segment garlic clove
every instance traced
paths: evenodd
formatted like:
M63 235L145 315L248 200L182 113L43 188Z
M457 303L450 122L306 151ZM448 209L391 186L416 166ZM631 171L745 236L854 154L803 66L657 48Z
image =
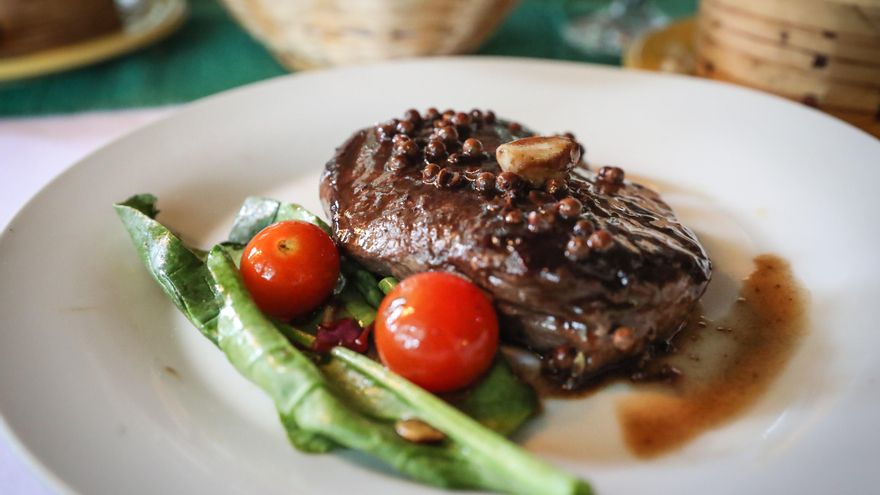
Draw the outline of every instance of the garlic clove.
M574 141L566 137L558 136L538 136L524 138L500 145L496 150L496 158L503 171L515 173L536 186L541 186L546 181L553 178L565 178L580 158L580 148Z

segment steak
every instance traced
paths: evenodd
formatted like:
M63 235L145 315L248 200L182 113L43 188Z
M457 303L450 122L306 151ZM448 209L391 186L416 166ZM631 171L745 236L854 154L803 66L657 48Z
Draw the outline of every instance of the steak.
M337 151L322 175L319 194L342 252L375 272L400 278L430 270L451 271L469 279L494 298L504 341L527 348L541 356L544 371L564 388L575 389L600 372L644 353L651 343L667 339L678 331L709 282L712 264L692 231L678 221L670 207L652 190L626 180L621 169L607 166L592 172L579 158L578 144L571 140L573 166L544 181L525 180L521 175L502 170L495 155L499 145L535 135L521 125L495 118L492 112L453 113L430 110L423 116L411 109L402 120L395 119L354 133Z

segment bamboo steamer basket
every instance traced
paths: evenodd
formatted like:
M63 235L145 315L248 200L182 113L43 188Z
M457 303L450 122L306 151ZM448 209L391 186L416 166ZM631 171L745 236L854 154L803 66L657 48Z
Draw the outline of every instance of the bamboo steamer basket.
M745 54L716 43L708 36L701 34L697 37L700 48L698 58L703 63L697 64L702 76L713 77L713 70L730 75L746 85L786 96L803 102L814 102L819 106L855 111L871 112L880 108L880 85L854 85L815 75L809 71L795 69L790 66Z
M697 32L697 73L702 76L735 83L774 93L819 108L880 136L880 0L702 0Z
M857 85L874 86L880 85L880 61L876 65L857 62L830 54L788 46L778 43L772 43L720 27L712 28L700 28L701 42L707 43L707 49L720 51L720 57L727 53L740 54L757 60L774 61L783 66L790 67L806 73L807 76L826 81ZM699 23L707 23L709 19L703 18Z
M750 80L744 79L741 75L733 73L725 69L719 69L711 62L704 58L697 58L697 73L702 76L763 90L833 113L871 115L873 119L876 113L868 109L869 104L862 108L856 108L852 103L852 97L847 94L846 89L832 88L826 93L806 91L798 91L798 88L791 85L784 90L774 91L759 87Z
M871 43L880 36L880 3L876 0L704 0L704 3L726 9L740 16L762 19L777 23L822 31L832 38L846 41Z
M223 0L228 9L250 33L264 44L285 67L292 69L306 69L406 57L463 53L476 49L497 27L518 0Z
M877 44L849 43L833 37L830 33L819 29L794 26L758 17L736 15L712 2L705 1L701 4L700 17L701 29L721 29L759 41L777 44L811 52L827 54L848 61L857 63L880 64L880 48Z

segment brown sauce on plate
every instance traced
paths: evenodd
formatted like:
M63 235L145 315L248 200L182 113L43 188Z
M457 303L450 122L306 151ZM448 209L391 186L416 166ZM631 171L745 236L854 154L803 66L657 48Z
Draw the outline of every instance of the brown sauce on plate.
M594 385L575 392L567 392L537 377L536 371L525 372L523 367L515 365L516 370L545 397L583 398L610 384L624 380L634 380L633 390L616 401L616 412L625 444L639 458L653 458L683 446L703 433L738 417L758 400L784 368L796 349L805 329L807 308L805 291L798 285L787 262L776 255L761 255L754 259L755 269L743 282L739 294L725 315L712 320L705 317L701 305L695 308L685 326L672 340L668 350L637 366L625 367L599 378Z
M684 330L673 339L674 353L656 360L651 366L671 365L681 371L681 377L670 385L646 385L637 387L637 392L620 399L617 405L617 414L626 444L635 455L645 458L654 457L686 444L703 432L737 417L757 401L783 369L796 348L805 329L806 303L805 293L795 280L787 261L773 255L762 255L754 259L755 269L744 281L738 298L726 315L713 321L704 318L698 306Z

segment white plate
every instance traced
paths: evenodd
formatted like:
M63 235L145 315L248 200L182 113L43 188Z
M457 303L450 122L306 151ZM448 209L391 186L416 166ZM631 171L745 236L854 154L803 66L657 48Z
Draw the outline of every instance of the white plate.
M602 494L653 493L869 493L880 483L877 418L880 414L880 339L874 310L880 297L877 245L880 240L880 141L803 106L735 87L692 79L562 63L479 58L418 61L305 74L276 79L205 100L96 152L54 181L21 211L0 238L0 407L7 431L57 490L86 494L197 493L419 494L435 491L398 478L348 455L303 456L288 445L269 400L228 366L222 355L179 316L141 265L110 204L139 191L160 196L161 219L201 246L221 239L238 205L246 195L263 194L300 202L317 209L317 174L334 149L354 130L412 107L490 108L545 132L572 130L586 142L591 162L617 164L657 185L710 249L718 271L737 279L748 272L752 255L770 251L786 257L812 296L810 336L772 389L743 417L658 460L638 461L623 448L611 409L614 389L584 400L550 403L545 418L533 427L525 446L552 462L589 478Z

